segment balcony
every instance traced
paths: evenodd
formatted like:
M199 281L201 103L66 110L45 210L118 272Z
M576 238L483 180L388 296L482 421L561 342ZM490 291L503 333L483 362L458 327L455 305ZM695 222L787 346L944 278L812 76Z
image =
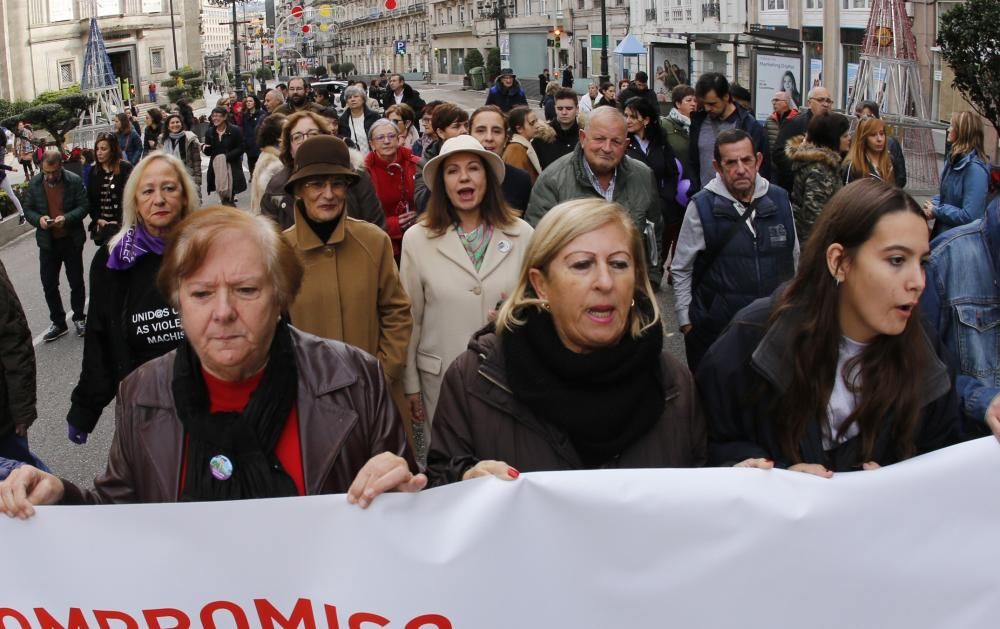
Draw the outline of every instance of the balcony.
M718 0L710 2L706 2L702 4L702 20L705 21L712 19L718 21L721 16L721 9L720 2Z

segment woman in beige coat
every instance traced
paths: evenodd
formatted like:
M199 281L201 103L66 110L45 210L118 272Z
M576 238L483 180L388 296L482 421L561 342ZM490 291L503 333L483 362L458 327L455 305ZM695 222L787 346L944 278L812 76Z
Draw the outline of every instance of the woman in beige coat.
M335 136L318 136L304 140L298 148L295 166L286 187L295 198L295 224L283 233L304 263L305 270L300 291L288 309L292 324L299 329L323 337L342 341L368 352L378 359L390 385L393 398L400 410L405 429L410 437L408 404L403 394L402 377L412 325L410 304L399 278L388 235L375 225L346 216L347 188L358 181L359 176L352 167L347 145Z
M504 177L504 164L498 156L486 150L472 136L462 135L445 141L439 155L428 162L424 169L424 178L431 192L426 212L419 223L405 232L402 244L401 279L412 304L414 326L408 350L404 384L413 417L418 461L426 455L427 441L421 438L428 436L444 373L452 361L465 350L473 333L486 324L499 304L513 288L533 230L527 223L515 217L503 200L501 185Z

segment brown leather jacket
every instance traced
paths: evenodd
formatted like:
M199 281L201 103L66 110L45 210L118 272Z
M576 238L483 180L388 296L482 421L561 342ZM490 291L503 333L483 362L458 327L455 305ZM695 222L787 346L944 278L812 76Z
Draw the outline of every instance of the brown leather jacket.
M345 493L361 468L372 456L387 451L402 455L415 468L381 368L374 357L344 343L320 338L291 328L299 374L297 407L302 460L306 491L308 495ZM66 481L63 504L132 503L176 502L178 498L184 437L184 431L175 411L171 388L175 352L171 352L140 367L122 382L116 405L117 426L111 447L106 471L94 481L94 490L84 490Z
M566 435L552 425L538 419L530 409L515 399L506 381L506 371L502 344L494 333L482 329L470 341L468 350L457 358L446 372L434 418L427 473L433 486L461 480L463 473L481 460L497 460L507 462L521 472L583 469L584 465ZM690 372L665 350L661 355L661 374L666 402L661 418L648 433L619 454L606 468L697 467L705 465L707 454L707 434L705 421Z

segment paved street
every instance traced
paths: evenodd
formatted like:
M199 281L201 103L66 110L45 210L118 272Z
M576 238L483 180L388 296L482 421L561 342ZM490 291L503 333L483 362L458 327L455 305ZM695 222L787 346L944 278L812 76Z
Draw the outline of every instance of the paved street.
M39 277L38 251L33 233L29 233L0 248L0 257L20 297L34 338L38 376L38 419L28 434L32 447L60 476L88 486L95 475L103 470L113 430L113 405L106 409L98 426L86 445L78 446L68 441L65 420L69 407L70 394L78 378L84 341L71 333L52 343L42 343L40 336L50 324ZM486 97L481 93L461 90L456 86L429 86L418 82L416 86L425 100L447 100L471 109L480 106ZM666 347L683 362L683 344L676 327L669 288L658 296L666 324ZM63 273L61 285L65 307L69 307L69 291ZM85 263L88 267L96 248L89 241L85 250ZM24 179L19 173L12 173L16 182ZM246 203L249 194L243 193L239 200Z

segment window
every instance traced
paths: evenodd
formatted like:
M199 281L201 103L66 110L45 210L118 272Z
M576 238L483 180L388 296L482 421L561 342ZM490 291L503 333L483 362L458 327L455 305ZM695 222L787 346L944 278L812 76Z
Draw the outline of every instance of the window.
M806 9L824 9L824 0L807 0L806 5Z
M58 62L59 82L60 89L68 87L76 82L75 75L75 60L64 60Z
M857 10L870 9L871 5L870 0L843 0L843 10L850 10L852 9Z
M150 67L152 73L160 73L165 71L164 64L164 48L150 48Z
M783 11L786 9L785 0L761 0L761 11Z
M459 8L459 24L465 24L465 9L466 9L465 5L460 5Z

